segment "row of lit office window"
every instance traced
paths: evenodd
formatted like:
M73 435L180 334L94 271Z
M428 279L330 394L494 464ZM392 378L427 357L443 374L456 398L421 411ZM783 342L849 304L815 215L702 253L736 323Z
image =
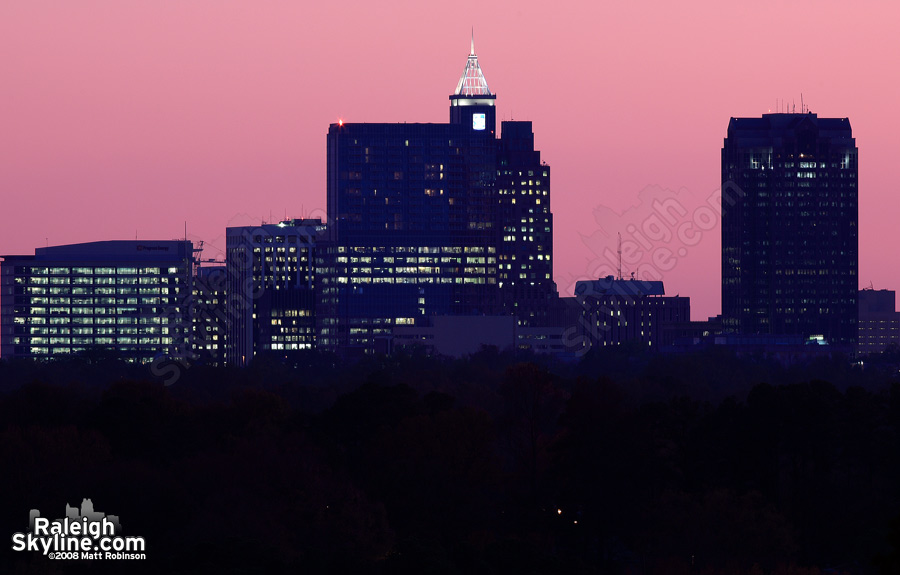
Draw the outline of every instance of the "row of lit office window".
M117 335L158 334L167 335L171 330L167 327L141 325L140 327L113 326L101 327L29 327L29 335Z
M78 275L158 275L162 273L161 268L155 267L98 267L94 268L90 267L16 267L15 272L18 275L26 274L31 275L67 275L71 274ZM183 273L183 269L176 267L170 267L166 269L168 274L176 274Z
M394 278L390 277L354 277L348 278L343 276L335 278L335 282L341 284L450 284L496 284L496 278L490 277L471 277L463 278L457 277L453 278L441 277L398 277Z
M531 177L535 175L533 170L522 171L508 170L498 170L496 175L513 176L517 176L521 177L526 176ZM542 170L540 175L544 177L548 177L548 170ZM538 186L540 184L540 180L536 180Z
M441 263L458 264L462 264L464 259L466 264L491 264L496 263L496 258L490 256L486 257L480 256L456 257L448 256L438 257L434 256L410 257L404 257L384 256L380 259L386 264L402 263L413 264L436 264ZM373 262L372 256L354 257L340 256L336 258L337 263L364 263L369 264ZM377 256L374 260L376 264L379 258Z
M157 296L133 297L119 297L77 298L32 296L28 299L28 303L32 306L57 306L61 305L90 306L95 304L106 305L156 305L160 304L162 300L167 300L170 298L161 298ZM51 308L51 313L54 309L60 311L66 308ZM73 313L90 313L82 311L73 311ZM82 309L77 307L71 309ZM84 309L90 310L90 307Z
M389 247L381 246L337 246L337 253L359 253L363 254L376 253L400 253L439 254L443 253L448 254L473 254L496 253L496 248L492 246L485 247L479 246L414 246L410 247L402 246Z
M534 190L532 187L527 189L518 189L518 195L526 196L527 195L533 195L544 196L548 195L548 190ZM500 189L499 191L500 195L517 195L517 189ZM538 204L540 201L538 199Z
M170 277L151 278L130 276L108 277L80 277L58 276L20 276L15 278L14 285L53 286L89 286L94 285L98 286L147 285L166 285L170 283ZM173 284L180 284L180 277L171 278Z
M174 293L179 293L181 288L155 287L143 287L139 288L129 287L97 287L92 289L88 288L65 288L61 287L49 288L38 286L30 286L24 289L26 294L31 295L70 296L88 296L133 295L168 295L171 288Z
M312 349L312 344L310 343L271 343L271 350L295 350Z

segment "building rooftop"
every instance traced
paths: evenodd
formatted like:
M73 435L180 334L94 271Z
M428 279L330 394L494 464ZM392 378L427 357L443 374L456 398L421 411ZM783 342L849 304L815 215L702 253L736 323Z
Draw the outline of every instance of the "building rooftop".
M190 256L192 248L190 241L180 240L111 240L35 248L34 256L24 255L12 255L0 256L6 260L23 259L54 261L107 260L131 261L165 259L179 260Z
M597 297L609 295L634 297L651 296L660 296L665 295L663 281L648 281L632 279L627 280L621 279L616 279L612 276L608 276L595 280L576 282L575 295L579 297Z
M455 95L471 97L488 96L492 95L478 61L474 48L474 35L473 33L471 44L470 54L467 59L466 66L455 91Z
M816 113L808 112L806 113L774 113L764 114L760 117L743 118L733 117L729 120L728 131L729 135L736 131L745 132L756 132L771 134L787 130L792 131L804 125L812 125L821 132L834 132L850 134L851 126L848 118L819 118Z

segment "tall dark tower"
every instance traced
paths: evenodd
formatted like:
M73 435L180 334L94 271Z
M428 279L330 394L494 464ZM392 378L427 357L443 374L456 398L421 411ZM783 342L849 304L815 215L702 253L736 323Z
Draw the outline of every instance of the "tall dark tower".
M322 349L369 353L388 349L394 327L426 327L438 316L471 316L516 315L524 325L538 325L549 316L548 309L557 299L552 277L552 219L549 202L549 169L535 149L531 122L504 122L502 138L497 139L495 101L479 65L473 41L461 79L450 99L450 123L437 124L338 123L330 125L327 138L328 243L317 247L317 346Z
M496 95L491 93L478 61L474 48L474 35L473 35L469 54L464 71L459 81L454 94L450 95L450 123L468 127L475 132L482 132L491 136L495 135L496 125L495 107Z
M518 316L520 325L540 325L547 320L552 301L557 298L556 284L553 280L553 253L552 214L550 210L550 167L540 159L540 151L535 150L532 123L528 121L504 121L498 148L498 161L495 185L499 207L499 231L501 235L498 247L500 269L499 284L506 312Z
M792 114L775 113L756 118L731 118L722 153L722 306L726 328L745 334L822 336L828 342L852 349L857 339L858 256L857 149L848 118L819 118L813 113Z

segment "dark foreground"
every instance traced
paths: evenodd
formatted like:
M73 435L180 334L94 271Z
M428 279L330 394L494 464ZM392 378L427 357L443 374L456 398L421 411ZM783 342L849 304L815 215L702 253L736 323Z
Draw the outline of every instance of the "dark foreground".
M739 358L717 351L682 357L649 356L626 348L568 366L486 350L466 360L441 360L414 355L349 363L313 353L290 364L263 359L244 371L193 366L168 388L143 369L105 357L40 364L0 362L0 536L8 542L0 558L0 573L289 573L434 574L529 573L740 574L898 573L900 569L900 388L896 353L871 360L863 370L839 359L785 368L763 358ZM119 516L125 534L145 537L147 559L132 561L52 561L36 552L11 552L12 533L27 531L30 508L54 519L89 497L97 510Z

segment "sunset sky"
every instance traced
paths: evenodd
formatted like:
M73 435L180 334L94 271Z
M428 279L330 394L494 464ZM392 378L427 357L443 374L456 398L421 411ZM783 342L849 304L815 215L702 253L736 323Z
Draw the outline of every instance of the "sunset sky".
M479 2L367 1L363 2L127 0L61 2L3 0L0 11L0 254L32 253L39 246L113 239L169 239L182 237L205 242L203 258L223 257L225 227L283 218L325 215L325 135L331 122L447 122L450 94L463 70L474 25L476 52L491 90L497 94L498 119L532 120L536 145L552 168L551 205L555 220L555 274L561 295L570 295L574 283L612 270L617 231L628 241L653 215L653 202L675 201L702 232L688 243L652 225L640 261L625 262L622 272L648 278L659 272L670 295L691 295L694 319L720 313L720 230L704 208L720 185L720 151L730 117L773 113L782 100L800 112L801 100L822 117L849 117L859 149L860 285L900 290L895 248L900 210L895 169L900 149L900 47L897 42L900 2L781 1ZM670 270L653 269L652 252L664 246L677 256Z

